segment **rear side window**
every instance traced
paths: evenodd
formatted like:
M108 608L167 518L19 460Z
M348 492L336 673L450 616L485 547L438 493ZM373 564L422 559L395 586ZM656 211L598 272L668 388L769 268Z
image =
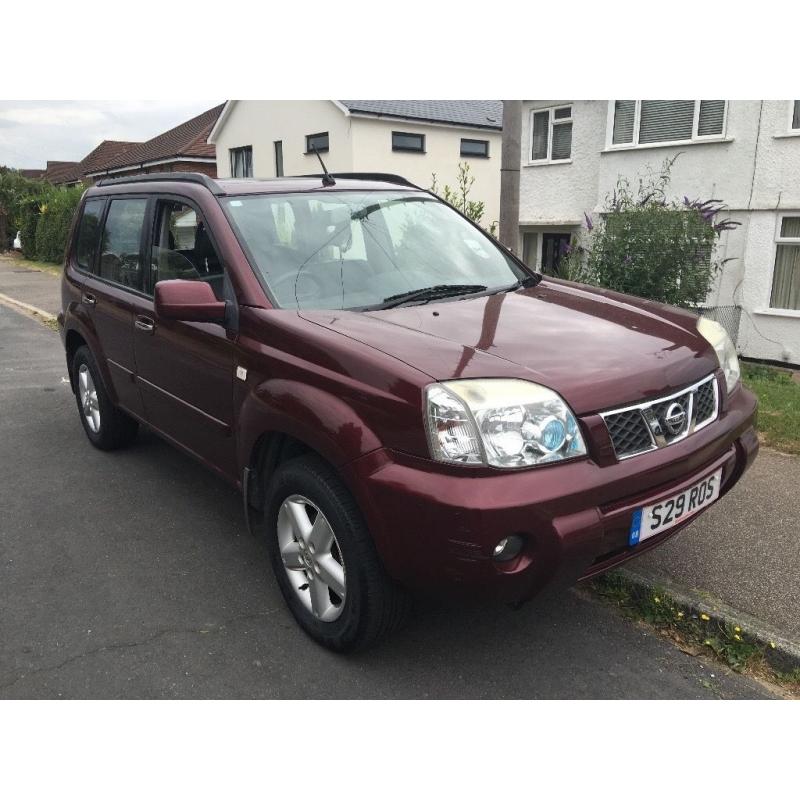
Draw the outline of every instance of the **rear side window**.
M146 199L118 199L111 201L103 232L99 270L100 277L138 291L143 291L143 261L141 251L141 241L147 203Z
M99 241L100 231L100 221L105 200L99 199L91 199L86 202L83 211L78 230L76 250L76 261L81 268L88 271L93 269Z

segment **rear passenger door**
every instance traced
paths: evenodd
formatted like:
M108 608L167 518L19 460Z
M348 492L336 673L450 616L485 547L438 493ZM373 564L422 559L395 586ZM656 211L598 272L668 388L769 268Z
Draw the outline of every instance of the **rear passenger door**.
M146 261L144 255L148 199L141 196L113 196L108 198L87 200L79 232L77 254L78 268L84 273L81 302L88 310L101 350L96 356L105 360L118 405L138 417L143 417L143 405L135 379L135 364L133 344L133 324L135 314L146 299L145 286ZM101 227L99 244L94 252L81 245L85 232L87 242L92 224Z
M220 324L156 319L152 298L155 284L162 279L202 280L210 284L218 298L236 304L210 232L198 208L185 199L161 197L154 200L149 253L149 271L147 309L134 315L134 349L138 380L148 423L225 475L236 478L235 445L233 434L233 387L236 332Z

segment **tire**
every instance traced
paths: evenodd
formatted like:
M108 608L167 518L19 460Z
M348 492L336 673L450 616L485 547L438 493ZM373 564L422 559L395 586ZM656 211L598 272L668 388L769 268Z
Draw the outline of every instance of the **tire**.
M317 456L303 456L281 464L266 489L265 517L267 544L273 569L284 599L298 623L309 636L328 649L339 652L350 652L367 648L399 627L407 616L411 604L405 592L392 582L382 566L370 535L353 497L328 465ZM302 545L294 523L299 519L312 524L306 544ZM332 532L331 546L325 548L324 540L325 522ZM314 602L326 585L327 601ZM339 595L339 580L344 588L344 599ZM313 547L315 540L321 545L315 553Z
M138 429L138 422L113 405L107 393L94 357L87 346L82 346L75 353L72 364L77 405L82 425L91 444L102 450L114 450L128 445L135 439Z

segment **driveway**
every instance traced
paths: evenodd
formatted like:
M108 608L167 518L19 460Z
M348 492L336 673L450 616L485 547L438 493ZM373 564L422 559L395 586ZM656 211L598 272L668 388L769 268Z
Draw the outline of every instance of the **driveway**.
M261 544L245 533L239 494L186 457L146 432L131 449L108 455L87 444L68 385L59 337L32 319L0 307L0 698L146 698L666 698L769 697L769 693L753 680L686 655L608 607L573 590L511 611L507 608L455 609L427 603L404 630L379 648L349 658L330 654L307 639L285 610Z

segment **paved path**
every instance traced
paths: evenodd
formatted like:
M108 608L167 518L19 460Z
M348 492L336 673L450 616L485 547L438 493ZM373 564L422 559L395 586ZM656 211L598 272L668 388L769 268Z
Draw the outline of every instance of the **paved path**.
M60 281L56 276L49 272L27 268L18 259L0 254L0 294L4 294L55 315L61 310L60 294Z
M800 472L800 458L762 449L754 464L738 485L723 499L686 530L656 549L629 563L628 570L655 580L664 577L679 585L702 591L769 624L791 640L800 643Z
M768 697L768 692L750 679L686 655L606 606L572 591L512 612L505 607L461 610L427 606L405 629L380 648L347 659L327 652L303 636L284 607L261 544L245 533L239 495L204 469L153 436L143 435L131 449L102 454L86 442L68 386L59 336L35 321L0 306L0 693L0 698L65 697L96 698L130 697L501 698L669 698Z

